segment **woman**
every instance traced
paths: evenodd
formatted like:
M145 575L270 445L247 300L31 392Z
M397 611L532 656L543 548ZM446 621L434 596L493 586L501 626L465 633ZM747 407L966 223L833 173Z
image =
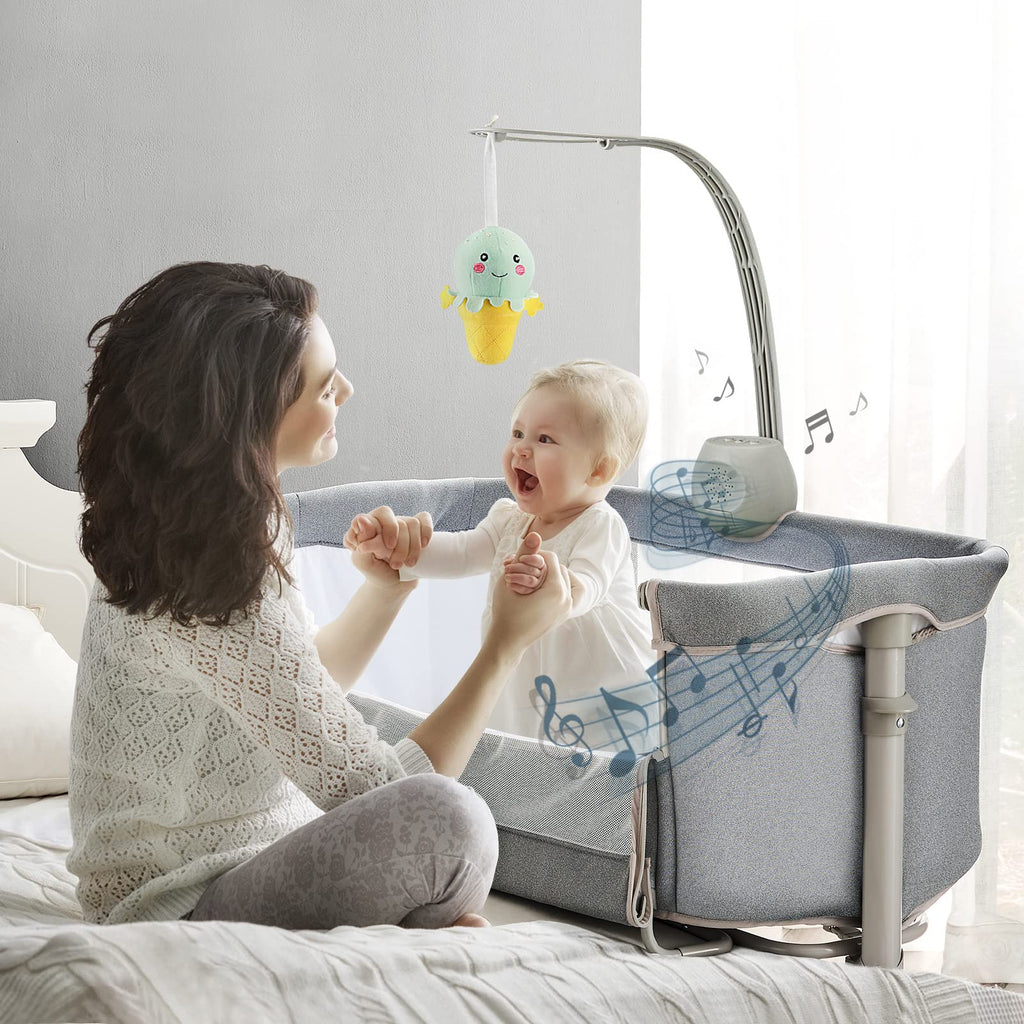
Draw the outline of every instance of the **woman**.
M478 656L439 708L394 747L382 742L345 699L416 582L400 582L396 564L413 564L431 535L429 515L397 518L385 507L371 514L395 550L389 562L355 551L352 559L367 578L338 619L318 630L289 573L290 527L277 476L286 467L318 464L336 454L335 415L353 389L337 368L333 341L318 314L314 286L266 267L191 262L170 268L142 286L90 330L89 340L103 327L87 389L88 415L79 440L79 475L85 501L81 547L98 575L85 625L72 727L70 801L74 843L68 862L87 921L114 922L179 918L242 920L296 929L388 923L414 927L487 924L479 915L498 856L495 823L482 799L458 782L503 686L527 647L569 613L569 592L557 557L546 553L549 583L532 597L503 594Z

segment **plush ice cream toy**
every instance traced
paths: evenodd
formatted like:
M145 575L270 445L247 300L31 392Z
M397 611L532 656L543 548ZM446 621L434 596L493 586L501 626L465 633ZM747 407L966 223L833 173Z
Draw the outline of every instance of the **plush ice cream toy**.
M454 258L455 291L446 285L441 294L441 305L446 309L455 304L463 321L467 344L473 357L481 363L491 365L503 362L510 354L519 321L524 310L533 317L543 306L536 293L530 290L534 274L534 258L524 240L512 231L498 226L481 228L459 245Z

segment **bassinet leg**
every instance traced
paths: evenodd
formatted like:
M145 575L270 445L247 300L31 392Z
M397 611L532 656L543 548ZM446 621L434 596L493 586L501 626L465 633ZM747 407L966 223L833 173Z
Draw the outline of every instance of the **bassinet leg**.
M861 963L871 966L898 967L902 962L904 772L904 750L907 715L918 706L905 692L905 652L911 641L910 614L894 613L861 623L865 657L865 696L861 699L864 757L862 895L862 930Z

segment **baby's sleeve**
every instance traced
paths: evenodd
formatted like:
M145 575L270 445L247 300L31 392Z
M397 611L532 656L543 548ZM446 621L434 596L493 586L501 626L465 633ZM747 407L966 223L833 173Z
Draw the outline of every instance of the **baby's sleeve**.
M393 746L379 739L376 729L364 721L322 664L307 625L288 598L266 591L254 612L224 628L199 623L190 673L203 693L220 706L270 755L282 772L323 811L385 783L407 775L434 770L427 756L415 742L407 737Z
M575 618L585 614L606 599L622 562L631 558L629 534L624 523L615 511L609 507L602 515L594 517L593 522L575 544L567 559L567 567L579 581L582 591L574 601L569 618Z
M409 580L422 578L447 579L460 578L489 572L497 549L500 537L516 505L508 499L501 499L492 506L487 515L475 529L456 532L438 532L433 534L414 567L403 566L399 570L400 579Z

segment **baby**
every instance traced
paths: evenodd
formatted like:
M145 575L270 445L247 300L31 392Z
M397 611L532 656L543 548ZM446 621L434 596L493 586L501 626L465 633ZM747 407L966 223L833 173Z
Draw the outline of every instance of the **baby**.
M602 361L578 360L536 373L514 411L510 437L502 455L503 476L515 500L499 499L476 529L455 533L434 533L414 567L401 567L401 579L454 578L491 572L482 628L486 631L495 586L507 586L519 594L529 594L544 582L544 563L537 548L554 551L567 569L573 595L570 617L530 647L504 690L488 725L497 730L566 745L579 735L579 725L570 722L559 732L559 720L572 713L582 719L582 741L592 749L625 750L627 742L638 756L658 746L658 693L646 669L654 663L649 616L638 605L630 539L624 522L605 499L611 487L637 456L646 432L647 398L638 376ZM389 555L371 519L356 517L359 543L385 559ZM556 718L547 712L557 699Z

